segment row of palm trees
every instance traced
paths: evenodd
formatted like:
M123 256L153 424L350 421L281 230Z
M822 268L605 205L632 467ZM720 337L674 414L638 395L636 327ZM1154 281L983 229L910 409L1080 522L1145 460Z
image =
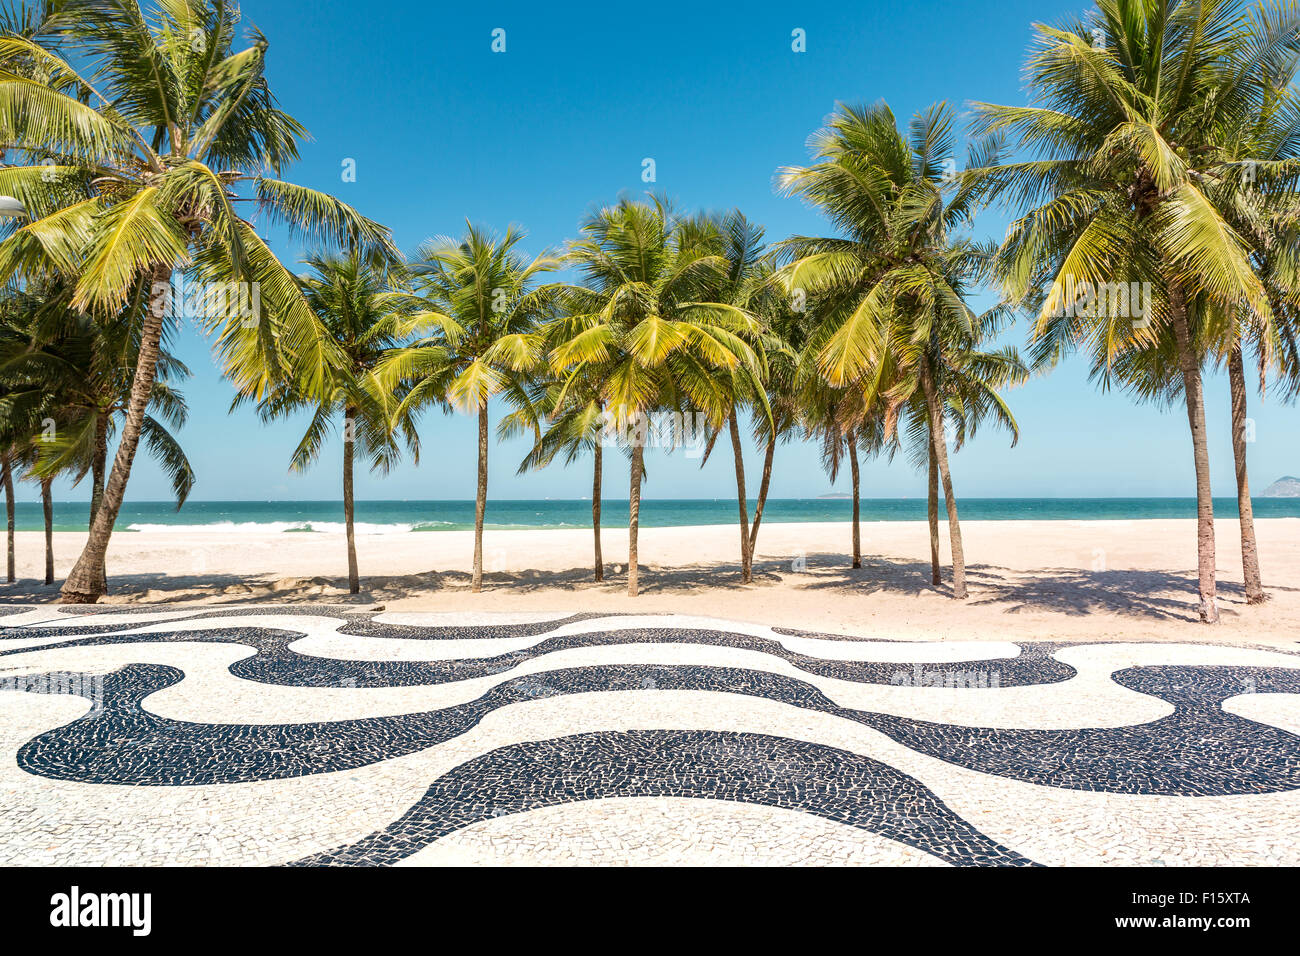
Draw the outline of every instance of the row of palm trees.
M418 418L431 407L473 413L479 425L472 589L481 590L492 401L510 409L496 427L500 436L527 435L534 439L520 472L591 453L595 581L604 579L600 532L604 449L613 446L629 458L629 594L638 591L637 535L646 446L657 441L652 419L667 412L701 421L711 451L724 432L730 438L736 475L742 581L749 582L777 442L799 435L817 438L832 476L846 455L853 473L854 566L861 564L858 512L860 455L889 454L920 442L919 460L931 466L934 577L938 584L937 489L941 480L949 509L956 595L965 597L964 560L947 456L948 434L959 444L986 419L1017 428L998 390L1021 382L1028 372L1014 350L981 351L1005 310L923 318L899 314L880 333L872 368L845 373L818 343L832 332L848 292L829 285L822 240L792 239L767 249L762 230L739 213L680 215L661 197L622 200L591 215L564 252L527 259L517 252L523 234L514 229L499 237L469 224L462 238L433 240L403 266L376 266L357 253L313 258L301 285L338 351L324 390L313 391L286 377L257 399L257 410L268 420L309 406L311 420L290 464L299 470L315 460L330 429L343 424L343 495L351 591L359 588L353 529L353 467L358 448L374 470L388 470L404 449L419 455ZM960 240L935 254L934 273L953 303L962 303L966 283L984 267L989 253ZM749 519L742 428L749 428L766 451L753 522ZM879 109L866 120L900 137L887 110ZM546 274L567 265L581 282L545 282ZM928 241L899 234L898 242L928 257ZM860 236L855 255L880 246L883 235ZM797 282L815 286L810 300ZM850 127L864 118L846 113Z
M1222 364L1230 376L1247 600L1263 600L1245 467L1246 354L1292 398L1300 388L1295 309L1300 110L1292 85L1300 49L1300 17L1291 1L1249 6L1234 0L1103 0L1091 14L1058 28L1039 26L1028 65L1029 106L977 105L966 166L958 168L953 111L941 104L915 115L903 132L887 106L840 106L811 141L812 163L779 171L778 188L821 211L832 234L766 243L763 230L740 213L682 214L661 197L626 198L592 213L564 249L526 258L516 229L499 236L471 225L461 238L433 240L405 261L385 229L332 197L279 179L304 130L278 107L264 79L265 38L236 50L238 14L219 2L165 4L149 15L136 2L49 1L15 15L0 41L0 144L24 160L0 169L0 188L28 214L0 244L0 277L10 283L0 340L0 429L6 475L20 467L44 486L61 471L96 482L87 547L62 589L65 601L94 601L105 591L104 555L140 440L169 467L180 502L194 478L166 424L181 424L185 405L172 385L185 371L167 352L168 312L157 300L178 271L204 285L253 284L261 298L256 317L216 309L203 318L237 398L268 420L305 410L312 416L290 466L308 467L341 423L350 590L359 590L352 503L355 456L379 471L420 449L419 420L429 411L467 410L478 418L473 589L481 589L492 403L506 406L497 433L533 438L520 471L593 456L594 579L604 578L599 526L604 451L613 446L629 459L629 594L638 592L637 535L648 417L669 411L704 423L710 453L725 434L735 457L741 578L749 582L778 442L811 438L833 477L847 459L854 494L853 565L861 565L857 506L862 458L902 453L927 472L933 582L940 583L939 493L946 504L953 597L966 597L965 558L948 454L989 423L1019 434L1002 392L1077 350L1087 355L1098 384L1187 408L1197 482L1200 619L1218 619L1202 372ZM240 211L244 202L320 249L296 276ZM973 217L992 202L1017 211L1002 243L972 238ZM752 517L742 449L746 429L765 453ZM998 340L1021 311L1032 316L1027 360ZM999 291L994 307L978 313L969 301L984 288ZM110 470L106 450L114 432L119 442Z

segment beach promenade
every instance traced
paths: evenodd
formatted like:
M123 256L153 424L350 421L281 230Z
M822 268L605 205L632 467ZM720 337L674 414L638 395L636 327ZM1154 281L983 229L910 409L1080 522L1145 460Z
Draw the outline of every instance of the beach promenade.
M0 864L188 865L656 864L1129 865L1300 864L1300 655L1262 648L1183 642L894 641L856 638L692 616L377 612L353 606L252 605L187 610L12 608L0 627Z

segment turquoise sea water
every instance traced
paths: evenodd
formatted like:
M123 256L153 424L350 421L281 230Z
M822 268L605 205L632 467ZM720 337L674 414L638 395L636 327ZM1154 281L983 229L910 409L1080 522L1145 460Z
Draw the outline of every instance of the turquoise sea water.
M196 502L187 503L180 512L167 502L127 503L119 515L116 530L189 532L228 531L304 533L342 531L342 504L336 501ZM966 498L959 501L961 517L968 520L1092 520L1186 518L1195 517L1195 500L1190 498L1083 498L995 499ZM428 532L473 528L474 501L357 501L356 518L359 533ZM591 527L590 500L489 500L486 526L498 529ZM643 500L641 508L641 525L651 527L727 524L738 518L735 499ZM846 499L778 499L767 502L764 522L833 522L851 519L851 502ZM925 520L925 499L863 499L860 512L864 521ZM55 506L55 530L72 531L86 530L87 505L82 502L58 502ZM1266 498L1253 501L1256 517L1300 517L1300 498ZM40 503L19 502L15 513L18 530L42 530L43 522ZM612 527L627 524L627 500L605 500L602 504L602 524ZM1236 517L1236 498L1215 499L1216 517Z

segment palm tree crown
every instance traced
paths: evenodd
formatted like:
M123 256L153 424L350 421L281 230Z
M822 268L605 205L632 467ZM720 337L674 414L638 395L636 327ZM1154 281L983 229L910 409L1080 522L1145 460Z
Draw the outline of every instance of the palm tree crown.
M784 169L779 180L787 192L802 197L824 212L842 235L830 238L793 237L777 248L790 261L781 274L792 296L806 297L811 323L799 366L800 390L808 407L823 410L821 426L848 437L851 450L863 437L875 435L874 419L884 419L880 440L867 442L874 449L892 434L900 413L915 396L924 402L938 473L943 480L952 542L954 596L965 597L964 561L956 505L948 469L944 417L949 395L948 372L992 335L1008 312L1000 308L978 317L965 301L972 288L986 273L993 249L958 234L974 211L975 192L961 187L953 154L952 112L942 103L914 116L904 137L887 105L839 107L826 128L813 137L814 166ZM984 361L1019 365L1012 351L988 355Z
M359 592L359 577L354 536L353 468L356 451L369 459L372 469L385 472L396 462L401 450L394 433L400 432L418 460L418 438L410 419L393 420L393 400L377 383L374 372L383 355L408 337L412 326L410 297L400 290L389 289L389 272L370 263L356 249L346 255L315 255L306 260L315 273L300 280L306 298L333 344L323 382L309 392L299 392L291 380L264 395L257 408L265 422L306 409L311 411L311 419L291 458L290 468L302 472L319 457L325 439L340 417L343 424L343 493L350 593ZM237 397L236 406L246 397Z
M527 401L528 374L541 359L542 339L537 329L553 296L536 285L539 277L559 264L548 252L527 261L516 248L525 235L512 227L500 238L469 223L463 239L438 238L424 245L410 267L420 306L413 323L425 333L420 338L388 354L380 376L386 388L400 390L402 398L394 413L398 421L411 418L430 406L476 412L479 428L473 590L481 590L483 571L483 530L487 498L488 402L495 395L505 392L519 404Z
M645 445L649 431L649 414L660 409L703 416L712 428L720 427L731 413L733 394L727 382L739 368L760 375L761 358L745 336L759 331L757 321L745 308L709 299L711 288L725 277L725 260L712 249L704 233L679 219L662 199L652 196L646 203L623 199L592 214L582 226L583 237L570 245L567 260L581 272L584 286L564 290L565 311L549 332L557 343L548 356L552 370L562 383L560 405L571 389L591 388L610 430L619 435L631 458L629 593L636 594L639 584L636 544Z
M1215 184L1241 171L1220 148L1226 130L1239 127L1266 105L1268 78L1292 69L1300 44L1300 16L1292 5L1251 8L1232 0L1198 3L1158 3L1151 0L1102 0L1093 14L1060 27L1038 26L1028 69L1033 101L1028 107L977 104L977 131L997 137L1015 135L1029 156L1019 162L988 162L967 177L972 191L1030 208L1010 227L997 263L1007 298L1029 305L1037 314L1031 341L1038 363L1049 363L1075 348L1087 349L1100 380L1136 381L1138 391L1165 390L1169 374L1176 375L1186 402L1197 480L1200 617L1208 623L1217 620L1214 529L1201 375L1205 352L1205 303L1230 312L1244 307L1270 325L1271 299L1250 257L1249 244L1233 225L1233 192Z

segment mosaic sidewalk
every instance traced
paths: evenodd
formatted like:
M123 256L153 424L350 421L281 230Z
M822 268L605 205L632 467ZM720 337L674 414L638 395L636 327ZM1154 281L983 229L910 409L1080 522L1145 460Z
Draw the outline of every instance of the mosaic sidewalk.
M161 611L97 608L6 608L0 619L0 865L411 865L456 863L1030 865L1300 864L1300 654L1211 644L924 642L855 639L685 616L503 615L372 613L345 607L250 606Z

